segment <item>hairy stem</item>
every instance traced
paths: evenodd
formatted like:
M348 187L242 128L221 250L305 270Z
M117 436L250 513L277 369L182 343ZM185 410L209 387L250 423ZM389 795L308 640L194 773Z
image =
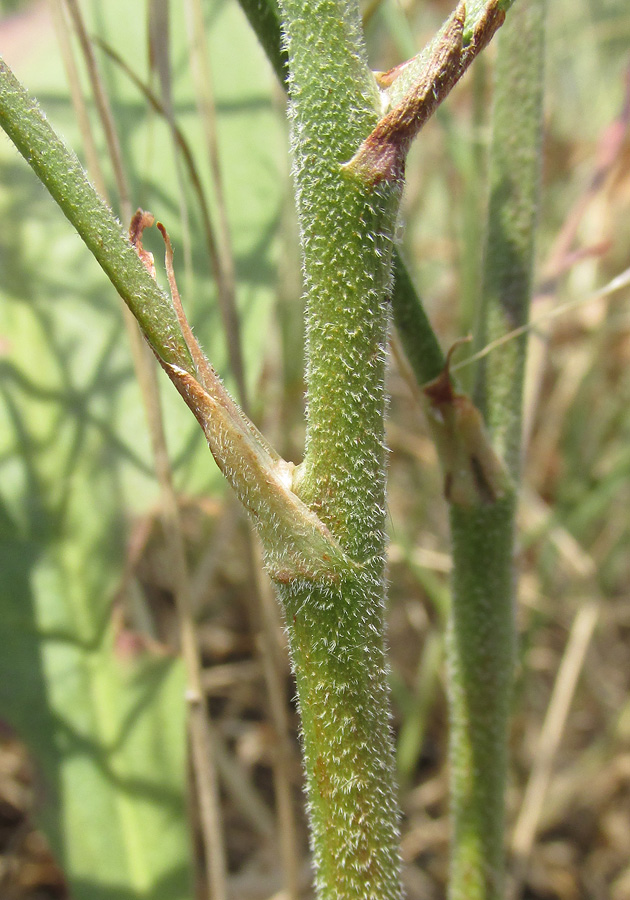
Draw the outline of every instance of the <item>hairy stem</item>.
M479 325L476 330L475 343L481 347L528 322L532 283L532 267L539 188L542 126L544 0L530 0L516 6L499 40L490 171L490 195ZM490 354L479 366L474 398L485 418L496 449L506 463L514 479L518 480L520 469L522 386L527 335L521 335Z
M165 361L185 365L193 371L192 361L170 301L149 275L127 238L125 231L90 183L76 155L67 148L51 127L41 110L15 78L6 63L0 58L0 126L4 129L71 222L132 312L155 350Z
M395 795L383 635L385 470L384 461L384 368L393 238L401 185L386 185L376 190L341 169L378 122L377 88L364 56L356 3L286 0L281 5L289 55L293 156L307 298L307 357L308 409L306 456L293 488L321 519L358 567L356 574L329 585L296 581L281 588L299 694L313 846L320 900L393 900L400 897L397 802Z
M504 796L507 765L507 743L515 648L513 542L516 495L513 487L494 503L469 507L453 504L450 515L454 563L452 612L449 627L449 689L451 705L451 787L453 818L452 862L449 896L452 900L500 900L503 896L504 866ZM480 325L477 336L480 343L495 338L528 321L540 163L543 54L543 0L517 4L499 38L490 180L491 190ZM477 394L493 444L515 484L519 481L522 390L525 349L524 338L502 345L480 369Z
M453 550L452 603L447 638L447 652L449 665L451 804L453 814L449 900L501 900L503 879L504 799L507 758L507 738L513 674L515 638L514 629L512 557L515 496L511 493L491 505L467 507L452 504L450 514L451 536Z
M394 321L407 357L418 384L422 384L436 377L444 366L444 359L439 343L425 312L422 302L412 280L407 267L395 246L393 261L394 276L391 301ZM239 0L281 84L287 88L289 69L288 58L281 39L280 17L277 0Z

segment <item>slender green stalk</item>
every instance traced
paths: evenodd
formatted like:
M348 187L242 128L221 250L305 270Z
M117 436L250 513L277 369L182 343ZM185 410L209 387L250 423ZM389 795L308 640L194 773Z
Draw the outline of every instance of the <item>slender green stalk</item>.
M512 560L515 496L511 493L491 505L467 507L453 504L450 511L451 536L453 551L452 602L447 637L447 655L449 664L451 803L453 817L449 893L450 900L499 900L502 896L504 857L504 796L506 775L508 721L511 701L515 640Z
M528 0L517 5L499 39L490 170L490 196L479 326L476 330L475 342L479 348L528 322L532 283L532 268L540 175L544 49L544 0ZM496 450L505 461L514 479L518 480L520 469L522 390L527 335L504 344L480 363L474 399L484 415Z
M513 542L516 495L513 487L489 505L452 505L450 516L454 562L452 611L449 626L449 689L451 705L451 791L453 815L452 861L449 894L450 900L498 900L503 896L504 862L504 796L507 765L507 739L515 651ZM540 163L543 55L543 0L517 3L499 39L490 180L491 190L479 342L484 343L528 321ZM519 476L522 391L525 341L519 338L492 354L480 371L476 392L495 448L506 465L514 485Z
M194 369L171 302L150 276L126 237L124 230L91 185L76 155L68 149L51 127L41 110L15 78L5 62L0 57L0 124L41 180L86 244L136 318L154 348L164 360Z
M260 42L280 82L284 84L288 78L288 58L285 50L282 45L280 9L277 0L239 0L241 6Z
M392 295L392 311L394 323L408 362L419 386L437 377L444 368L445 360L435 333L429 321L405 263L399 254L396 253L394 281Z

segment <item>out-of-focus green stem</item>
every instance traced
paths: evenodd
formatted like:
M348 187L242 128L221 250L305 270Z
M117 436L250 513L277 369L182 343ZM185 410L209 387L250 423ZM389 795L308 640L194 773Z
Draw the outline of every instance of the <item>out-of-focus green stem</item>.
M275 72L281 83L285 84L288 77L288 55L282 45L281 32L281 19L279 6L277 0L239 0L241 6L260 42Z
M4 61L0 58L0 124L66 215L137 319L143 331L160 357L169 363L174 363L192 373L194 368L171 302L148 273L128 239L124 230L111 211L95 191L75 154L67 148L51 127L38 105L17 81Z
M452 505L450 515L454 564L452 609L449 627L449 689L451 704L451 786L453 826L450 900L500 900L503 896L504 864L504 797L507 763L508 726L515 650L513 544L516 489L510 488L494 503L469 507ZM478 343L482 344L523 324L528 318L539 180L542 109L544 0L517 2L500 34L491 155L489 216ZM477 384L477 399L486 418L492 442L516 484L519 476L522 388L525 351L524 338L503 345L483 362Z
M479 322L475 335L476 350L528 322L532 283L532 268L539 188L541 151L544 52L544 0L527 0L517 4L500 36L497 68L490 169L490 196ZM484 416L496 450L506 463L514 479L518 480L520 472L522 389L527 335L523 335L490 353L479 365L474 400Z
M437 377L444 368L445 360L436 335L430 323L406 265L397 251L394 256L394 281L392 295L392 310L394 323L406 356L418 384L421 385Z
M511 493L488 506L465 507L452 504L450 512L451 537L453 553L452 600L447 639L450 716L450 768L452 826L449 900L501 900L502 894L504 858L504 797L507 761L507 741L514 661L514 598L512 561L515 495Z

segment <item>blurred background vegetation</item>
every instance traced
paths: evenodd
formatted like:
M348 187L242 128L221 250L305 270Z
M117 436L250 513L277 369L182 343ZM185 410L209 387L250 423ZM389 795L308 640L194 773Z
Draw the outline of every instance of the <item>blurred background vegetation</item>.
M6 139L0 140L0 616L0 896L5 900L51 900L83 895L102 898L187 896L186 819L198 833L200 814L193 799L186 805L183 775L182 672L175 659L178 638L172 582L160 519L162 497L154 472L151 442L118 300L84 247ZM549 4L544 159L537 270L525 417L526 436L518 550L520 640L509 796L511 897L526 900L629 900L630 891L630 320L628 288L594 299L592 294L630 266L630 8L626 0L558 0ZM171 5L170 32L158 31L167 3L82 2L88 32L103 42L94 49L118 132L131 205L148 208L167 225L175 248L180 290L197 336L232 391L240 391L224 333L209 242L214 239L233 281L240 322L245 388L255 420L284 456L299 461L303 439L302 320L299 255L292 203L284 97L235 0L203 2L214 114L200 114L185 13L195 4ZM279 616L250 560L245 522L225 491L196 424L165 379L160 379L166 435L192 579L192 594L221 794L221 840L225 848L231 898L267 898L287 888L308 898L310 878L293 689ZM394 354L390 369L390 561L389 644L401 798L405 882L410 900L445 897L448 828L443 647L449 568L446 516L437 461L424 421ZM399 242L444 349L473 328L482 248L493 60L491 46L421 135L410 154ZM88 161L48 3L0 2L0 51L82 159ZM372 0L363 4L369 59L374 69L386 69L416 52L452 10L448 1ZM124 216L108 147L75 37L71 38L95 147L114 210ZM121 835L126 829L155 843L143 863L154 873L149 894ZM192 839L197 896L205 896L200 841ZM129 789L147 806L132 824L124 808ZM207 130L215 129L222 187L212 169ZM136 893L126 893L117 852L125 858ZM146 234L162 275L160 243ZM553 320L545 316L566 302L575 304ZM463 385L472 382L472 366L459 371ZM113 778L118 800L103 799Z

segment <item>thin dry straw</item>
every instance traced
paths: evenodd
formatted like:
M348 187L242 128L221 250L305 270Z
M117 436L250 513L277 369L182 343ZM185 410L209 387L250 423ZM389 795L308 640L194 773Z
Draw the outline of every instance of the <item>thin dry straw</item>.
M530 322L523 325L505 334L488 344L476 353L456 364L450 366L451 373L457 371L483 358L499 347L516 338L531 331L535 331L540 324L556 318L574 309L611 295L630 285L630 266L602 287L584 297L573 300L554 308L547 313Z

